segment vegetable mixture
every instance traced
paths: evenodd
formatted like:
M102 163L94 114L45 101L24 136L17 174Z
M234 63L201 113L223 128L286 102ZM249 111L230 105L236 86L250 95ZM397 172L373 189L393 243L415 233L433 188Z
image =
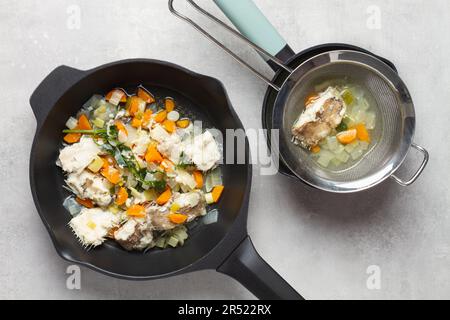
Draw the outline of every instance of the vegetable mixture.
M360 87L349 85L341 86L327 86L326 90L316 91L306 98L304 110L292 127L293 142L310 151L317 163L325 168L344 169L352 165L362 158L369 151L372 144L372 133L376 126L376 115Z
M218 202L224 189L218 164L221 159L219 146L210 131L204 130L193 124L192 119L181 116L173 98L158 99L141 85L133 96L118 87L105 96L95 95L85 104L77 116L68 118L64 132L64 144L56 163L65 171L67 188L74 194L65 200L64 205L73 217L69 225L83 246L88 247L100 246L107 238L115 240L126 250L144 250L155 247L161 248L182 246L188 237L188 226L201 217L204 224L215 223L219 217L216 209L208 210L208 206Z

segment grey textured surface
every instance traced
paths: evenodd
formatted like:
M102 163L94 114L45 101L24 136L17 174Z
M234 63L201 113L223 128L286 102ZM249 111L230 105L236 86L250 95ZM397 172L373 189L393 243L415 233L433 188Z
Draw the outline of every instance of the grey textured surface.
M449 38L445 31L450 29L450 2L445 0L356 1L320 0L254 0L296 51L324 42L347 42L365 47L392 60L398 67L415 100L417 115L416 142L427 147L432 157L427 170L414 186L403 188L390 181L361 194L339 196L311 190L299 183L279 175L264 178L255 171L249 216L249 231L260 254L304 296L311 299L450 298L450 236L449 149L450 90ZM152 282L130 282L112 279L82 267L81 290L67 290L66 285L66 263L57 256L45 229L38 216L29 191L28 174L28 158L36 124L28 103L29 96L40 81L56 66L64 64L83 69L123 58L146 57L168 60L222 80L238 113L247 128L260 128L260 109L266 86L180 21L168 14L166 0L102 1L23 1L1 0L0 5L0 76L2 123L0 127L0 211L2 223L0 230L0 298L150 298L226 298L254 298L249 292L233 280L212 271L200 272ZM270 75L270 71L250 49L244 48L228 36L222 37L234 49ZM369 290L366 286L368 265L378 265L381 269L381 290ZM381 9L381 29L367 28L369 4ZM67 24L73 4L81 9L80 29L68 29ZM200 1L216 11L210 1ZM215 34L222 34L214 27Z

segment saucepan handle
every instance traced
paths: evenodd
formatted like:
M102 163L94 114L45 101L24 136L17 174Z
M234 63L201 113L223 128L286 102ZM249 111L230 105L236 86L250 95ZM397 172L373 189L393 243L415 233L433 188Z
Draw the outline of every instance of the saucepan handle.
M215 3L239 31L248 39L274 56L280 59L284 64L295 55L295 53L279 33L256 5L253 0L214 0ZM266 61L276 72L279 68L279 67L273 64L270 60Z
M223 22L202 8L193 0L186 0L194 9L226 30L261 54L278 67L292 73L292 69L284 65L284 62L273 54L281 47L285 48L286 44L276 32L267 20L256 7L251 0L230 1L227 5L228 0L224 1L215 1L234 22L250 37L259 43L255 44L248 38ZM280 87L233 52L208 32L190 18L182 14L173 7L174 0L169 0L169 10L176 16L192 25L198 31L244 66L274 89L279 91ZM256 24L256 27L250 27L251 23L243 23L248 14ZM256 31L260 26L264 31L270 33L269 41L264 39L265 34ZM257 44L262 44L266 49ZM266 51L267 46L270 51ZM248 13L245 9L249 9Z
M428 151L424 148L414 143L413 142L411 146L417 150L422 153L423 157L421 164L418 169L412 177L408 180L404 180L393 174L391 177L395 181L402 186L408 186L414 183L419 177L424 170L429 160L429 155Z
M72 86L84 75L83 71L66 66L59 66L48 75L39 85L32 94L30 98L30 104L37 121L38 125L42 123L52 107L66 90Z
M264 300L303 300L303 297L294 289L271 267L262 259L255 249L249 237L247 237L239 246L226 260L217 270L237 280L258 298Z

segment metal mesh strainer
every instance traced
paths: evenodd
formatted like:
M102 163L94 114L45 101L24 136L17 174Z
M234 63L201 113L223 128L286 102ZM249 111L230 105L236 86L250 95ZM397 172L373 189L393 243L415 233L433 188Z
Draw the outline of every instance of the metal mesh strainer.
M415 115L413 103L405 85L396 72L382 61L374 56L357 51L347 50L330 51L318 55L306 61L294 70L229 26L200 7L192 0L186 0L193 8L237 37L278 66L290 74L281 88L234 53L192 20L174 9L173 4L174 0L169 0L169 8L173 14L186 21L201 33L278 92L272 114L272 129L279 129L280 141L272 141L272 152L278 160L279 157L297 177L312 186L326 191L346 193L360 191L371 187L390 177L403 186L412 184L420 175L428 162L428 151L412 142L415 128ZM294 122L303 110L305 97L313 91L312 87L322 81L341 78L346 79L363 87L368 91L370 103L376 107L378 124L372 137L376 142L371 146L371 150L356 164L344 170L333 171L322 168L311 157L308 151L302 149L291 142L291 129ZM418 170L409 180L405 181L393 175L403 162L411 146L423 153L423 160Z
M317 56L307 61L294 70L283 86L277 98L275 105L273 117L273 129L281 129L279 147L281 157L290 169L301 179L314 186L325 190L339 192L348 192L360 190L373 186L391 175L402 163L411 145L414 131L415 119L413 104L407 89L396 73L385 64L373 56L354 51L332 51ZM303 110L305 97L310 94L316 84L331 79L345 79L351 83L355 83L365 88L368 93L369 102L376 107L378 123L372 136L374 141L369 152L357 163L351 167L344 170L336 171L324 169L312 159L309 152L291 143L291 129L294 122Z

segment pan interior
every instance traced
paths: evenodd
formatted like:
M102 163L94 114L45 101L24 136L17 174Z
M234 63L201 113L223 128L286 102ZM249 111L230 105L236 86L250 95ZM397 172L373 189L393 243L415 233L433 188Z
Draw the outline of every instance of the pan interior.
M365 189L383 180L391 174L403 160L409 147L414 121L414 114L411 101L406 89L398 83L394 84L380 72L369 65L349 60L332 61L328 60L324 62L323 56L318 63L309 61L309 69L305 72L300 72L302 65L286 83L278 98L285 104L281 115L274 114L274 118L278 117L281 131L280 136L280 149L282 158L295 174L309 184L324 190L338 192L351 192ZM298 146L291 142L292 137L291 130L295 121L304 109L304 102L306 97L313 92L315 87L325 81L338 83L346 82L359 85L365 89L367 98L376 111L378 122L372 136L372 143L369 152L355 164L344 170L331 170L320 166L311 156L310 152ZM393 70L390 74L394 76Z

